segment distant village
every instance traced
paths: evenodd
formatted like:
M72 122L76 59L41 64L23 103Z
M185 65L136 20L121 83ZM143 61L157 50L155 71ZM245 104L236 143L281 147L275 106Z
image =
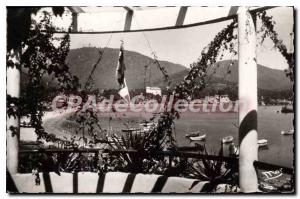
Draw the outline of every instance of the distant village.
M129 91L132 98L139 95L144 97L144 100L140 99L136 100L134 103L139 104L137 103L142 103L149 100L156 100L159 104L162 100L162 96L167 93L159 87L152 87L148 86L144 89L138 89ZM194 97L190 96L187 99L188 102L197 99L197 104L220 104L222 103L224 104L237 101L235 96L231 96L227 94L214 94L212 95L207 95ZM293 103L291 98L289 99L273 99L269 97L259 96L258 103L259 106L281 106L285 109L291 109ZM108 89L110 90L105 90L89 93L87 95L96 95L96 102L100 102L105 99L110 99L110 95L114 96L113 103L121 99L121 98L114 89ZM66 97L65 99L62 98L57 101L58 103L58 107L66 107L68 102ZM51 110L51 103L55 96L52 96L53 98L49 98L49 101L44 103L45 109ZM60 93L56 93L56 96L66 96L66 94ZM69 95L76 95L76 92ZM208 93L203 93L206 94Z

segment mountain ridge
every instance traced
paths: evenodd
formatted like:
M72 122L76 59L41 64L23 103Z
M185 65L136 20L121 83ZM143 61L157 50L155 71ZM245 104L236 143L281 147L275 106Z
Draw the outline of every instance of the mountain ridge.
M117 65L119 53L119 49L105 48L103 56L101 61L98 65L93 76L95 84L95 88L99 88L100 90L107 89L117 89L118 87L115 77L115 70ZM70 71L75 75L79 77L81 84L84 84L88 77L93 66L98 58L99 54L97 48L85 47L83 48L71 49L66 61L70 67ZM124 59L126 67L126 78L127 84L130 89L140 89L144 88L145 65L147 65L153 61L151 58L137 52L124 50ZM262 89L278 91L288 89L292 89L292 82L285 75L283 71L266 67L258 64L258 87ZM215 73L212 71L208 73L208 76L212 76L210 83L214 84L217 83L226 84L230 83L237 84L238 80L238 60L224 60L216 63L215 67L217 67ZM160 64L165 67L173 86L184 78L184 76L188 73L189 69L182 65L173 63L168 61L160 61ZM148 68L146 78L151 80L151 86L165 86L166 84L163 76L155 64L151 64ZM150 85L149 81L147 81L147 86Z

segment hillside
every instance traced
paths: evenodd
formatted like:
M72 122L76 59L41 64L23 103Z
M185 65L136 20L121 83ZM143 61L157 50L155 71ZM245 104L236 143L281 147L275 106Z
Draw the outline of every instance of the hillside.
M286 77L285 73L281 70L272 69L258 64L258 88L260 89L274 91L291 90L293 85L289 78ZM215 65L216 69L214 74L214 70L209 70L208 77L209 77L207 83L209 87L220 87L225 86L229 84L238 84L238 60L233 60L231 65L231 60L225 60L219 62ZM188 69L178 72L171 76L172 81L172 85L175 85L180 82L187 73ZM161 86L164 84L158 80L155 84Z
M102 60L98 65L93 77L95 81L95 87L101 89L114 89L118 88L115 78L115 72L118 60L119 49L106 48ZM71 72L79 77L81 83L85 83L93 65L96 61L98 57L98 53L96 48L92 48L84 47L86 48L75 49L71 50L68 56L67 61L70 67ZM128 85L130 89L140 89L144 87L144 78L145 70L144 66L148 64L152 59L139 53L131 51L125 51L126 79ZM261 89L276 91L283 90L290 90L292 87L292 82L285 76L284 71L272 69L258 64L258 87ZM226 85L230 83L236 84L238 81L238 62L234 59L232 66L228 60L218 62L216 72L212 76L209 83L211 87ZM182 80L187 73L189 69L181 65L165 61L160 61L161 65L164 66L169 75L173 85ZM152 64L147 74L148 78L151 69L151 78L152 86L166 86L162 73L159 70L156 65Z
M93 76L95 83L96 87L100 89L114 89L119 88L115 78L115 73L118 60L119 53L119 49L105 48L102 60L98 65ZM81 83L85 83L90 73L92 67L98 58L98 53L96 48L82 48L76 49L70 51L68 58L66 60L70 67L71 72L75 75L79 77ZM130 89L136 89L143 88L144 84L145 65L148 65L151 60L150 58L141 54L135 52L129 51L125 51L125 53L126 77L127 84ZM164 61L161 61L161 65L164 66L170 76L181 71L186 70L184 66ZM164 79L162 74L159 70L156 65L152 64L148 70L148 76L151 69L151 82L156 82Z
M260 89L271 90L288 90L292 89L292 83L289 78L287 78L284 72L285 71L273 69L258 64L258 86ZM216 64L219 65L219 66L214 75L214 77L222 79L225 81L236 83L238 82L238 61L234 60L232 65L230 65L231 61L227 60L223 61L221 61ZM228 75L227 71L231 71Z

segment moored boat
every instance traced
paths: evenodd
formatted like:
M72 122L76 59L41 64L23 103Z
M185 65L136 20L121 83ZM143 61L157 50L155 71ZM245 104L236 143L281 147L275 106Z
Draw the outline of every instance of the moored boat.
M206 134L201 135L196 137L189 137L190 141L200 141L205 140L206 136Z
M146 127L151 126L156 126L157 124L157 122L149 122L145 121L141 123L138 125Z
M239 148L235 146L234 147L234 143L230 149L229 147L230 152L230 156L239 156Z
M282 130L281 133L283 135L290 135L294 134L294 130L292 129L293 130L288 130L286 131Z
M121 131L126 133L130 133L142 130L139 128L130 128L128 129L122 129Z
M261 139L257 141L258 146L261 147L269 145L268 144L268 140L266 139Z
M282 113L293 113L294 111L293 112L293 107L292 106L288 106L286 105L282 107L281 112Z
M185 134L185 137L189 138L190 137L195 137L200 136L200 132L198 131L194 132L192 132Z
M230 135L231 136L227 136L223 138L222 139L222 143L232 143L234 139L234 137Z
M145 122L141 122L139 125L143 127L142 130L143 131L147 131L151 130L151 129L156 127L158 124L157 122L153 122L143 121Z

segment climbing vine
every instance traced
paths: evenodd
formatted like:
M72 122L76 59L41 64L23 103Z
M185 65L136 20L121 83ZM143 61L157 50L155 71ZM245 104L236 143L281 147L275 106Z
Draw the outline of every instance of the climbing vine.
M7 112L8 116L21 117L21 116L30 118L30 124L35 130L39 138L47 136L47 134L42 125L42 118L45 105L43 103L47 97L48 93L47 86L44 82L45 78L52 79L53 84L62 92L75 90L78 83L78 78L70 74L69 68L65 62L67 56L69 52L70 44L70 40L69 33L61 37L54 37L54 31L55 29L51 21L51 15L47 12L44 11L41 21L31 20L31 27L26 35L27 39L21 42L22 53L20 59L21 61L18 67L23 77L21 84L22 91L20 99L7 95ZM7 67L14 67L15 65L10 58L9 52L7 55ZM18 109L13 108L17 105Z
M218 55L223 51L227 50L234 55L237 55L237 52L234 48L234 40L237 40L237 35L234 34L234 28L237 28L237 19L235 18L228 26L218 33L212 41L202 50L201 55L196 62L194 62L190 65L190 69L189 73L185 76L183 81L176 85L174 89L170 94L175 95L175 101L181 99L187 99L191 94L197 90L199 91L205 89L205 79L207 76L208 68L216 63ZM262 44L268 35L274 43L275 47L279 49L284 58L286 59L290 69L286 71L286 75L293 81L294 80L294 76L293 72L294 68L294 57L293 53L288 53L286 46L282 43L284 42L278 38L278 33L274 29L275 21L271 20L273 18L266 15L266 11L263 11L257 14L258 18L260 18L262 22L262 26L259 31L263 33L261 42ZM166 117L164 118L173 119L180 116L174 109L171 111L174 117ZM223 56L223 53L221 53L221 60ZM165 123L171 123L169 122L162 122ZM169 112L164 114L170 114ZM171 126L167 127L171 129Z
M60 141L57 138L47 134L42 126L43 106L43 102L45 98L46 87L43 83L43 77L53 77L62 92L76 90L78 84L78 78L71 74L65 60L69 52L70 44L70 39L69 34L57 39L53 34L54 28L51 23L51 18L49 14L44 11L44 17L40 22L32 21L32 27L28 34L28 38L22 44L23 51L21 59L21 68L28 76L28 81L25 87L25 95L18 99L7 95L7 114L10 116L26 116L30 117L31 124L40 138L46 138L51 141ZM209 69L217 66L216 63L218 58L222 59L224 55L223 52L228 51L234 55L238 54L234 48L237 37L233 30L237 27L237 20L235 19L217 34L211 42L203 49L199 58L190 65L190 69L188 73L180 83L175 86L173 90L169 89L169 98L172 94L175 97L173 105L177 100L184 99L188 99L193 93L204 89L206 84ZM159 117L157 127L151 130L147 139L141 143L138 139L136 140L137 150L143 151L143 157L150 159L157 156L156 152L166 149L175 149L176 142L172 134L174 127L174 120L181 116L173 107L170 111L165 110ZM269 36L289 64L291 71L287 74L293 81L293 75L294 59L293 54L287 52L287 48L283 44L282 40L278 39L278 35L274 29L274 23L271 17L267 17L265 11L258 14L264 25L260 29L263 33L262 43L267 36ZM96 128L102 129L94 112L78 112L77 118L80 125L79 131L83 131L86 125L89 135L96 139ZM162 66L160 68L167 79L167 74ZM20 107L17 113L12 105ZM14 133L19 131L16 129L10 129ZM132 142L125 147L133 147ZM139 158L136 162L132 161L134 163L142 161ZM12 64L8 62L8 68ZM58 43L57 47L53 43ZM41 31L46 29L48 31Z
M276 23L273 19L273 17L266 14L266 10L261 12L257 13L258 18L261 19L262 23L261 27L258 30L259 33L262 33L262 35L260 43L261 44L265 41L266 37L270 38L274 44L275 48L277 48L282 55L286 60L289 67L289 69L285 71L288 78L289 77L293 82L294 80L294 68L295 62L294 57L294 53L289 53L286 46L284 45L283 40L279 39L278 33L275 31L274 27Z
M174 96L173 106L177 100L186 99L191 96L193 92L201 90L205 88L205 79L207 76L207 71L210 66L214 66L221 51L221 60L223 57L223 51L227 50L235 55L237 54L234 48L234 42L237 38L237 35L234 35L234 30L237 26L237 20L235 19L214 37L215 38L202 50L201 55L196 62L193 62L190 66L190 70L184 78L184 80L177 84L173 90L169 89L168 98L172 95ZM167 148L175 148L176 141L172 133L174 126L174 120L180 117L180 113L172 107L171 111L166 110L160 115L158 127L152 131L160 133L156 133L158 137L165 137L160 134L166 135L167 139L165 139L166 143L170 146Z
M221 47L224 46L223 50L227 50L235 55L237 54L234 48L234 44L233 39L237 39L237 35L234 35L234 30L237 26L237 21L235 18L230 24L217 34L213 40L203 49L200 56L196 62L193 62L190 66L190 70L188 74L184 78L184 80L179 83L175 88L172 94L174 95L176 99L186 99L196 90L202 90L205 86L205 78L207 75L207 71L208 67L215 64L218 56L220 52ZM223 57L223 54L220 56Z

